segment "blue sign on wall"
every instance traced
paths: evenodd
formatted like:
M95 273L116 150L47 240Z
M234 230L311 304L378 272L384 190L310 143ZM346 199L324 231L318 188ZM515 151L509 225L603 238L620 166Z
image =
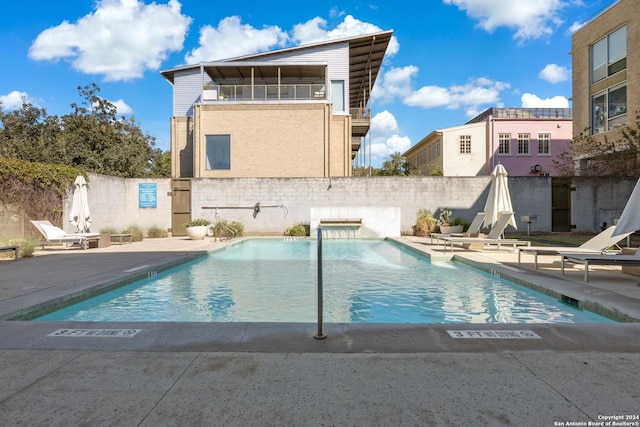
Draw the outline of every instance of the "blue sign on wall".
M157 208L157 183L139 183L139 208Z

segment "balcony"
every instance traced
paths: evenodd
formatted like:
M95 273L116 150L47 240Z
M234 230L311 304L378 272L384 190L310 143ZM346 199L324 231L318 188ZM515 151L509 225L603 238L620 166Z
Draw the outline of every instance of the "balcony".
M365 137L368 132L370 128L370 110L366 109L350 108L350 114L352 118L352 138L356 138Z
M204 88L202 95L202 101L206 103L222 101L234 101L238 102L253 101L326 101L325 84L257 84L255 85L209 85Z

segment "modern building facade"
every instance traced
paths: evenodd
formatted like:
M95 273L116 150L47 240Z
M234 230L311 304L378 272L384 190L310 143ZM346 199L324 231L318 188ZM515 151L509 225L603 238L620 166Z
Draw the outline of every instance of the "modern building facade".
M559 108L490 108L463 125L434 131L404 154L412 170L416 170L425 175L432 174L434 170L441 170L444 176L474 176L489 175L497 163L502 163L511 176L559 176L562 170L553 162L564 154L571 158L572 118L572 110Z
M637 111L640 111L640 19L638 0L619 0L573 34L572 39L572 49L574 128L574 136L582 134L593 137L597 141L602 141L605 137L610 142L620 142L623 146L621 127L635 124ZM588 146L575 146L573 150L577 175L585 170L596 154L590 151Z
M173 87L173 111L171 123L172 178L332 177L343 177L352 175L352 160L361 148L370 126L369 98L393 31L387 31L337 40L333 40L226 60L184 66L162 71L162 75Z

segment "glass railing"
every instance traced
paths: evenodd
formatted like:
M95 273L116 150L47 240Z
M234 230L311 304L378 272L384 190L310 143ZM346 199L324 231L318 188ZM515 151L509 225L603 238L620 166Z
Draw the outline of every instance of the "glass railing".
M310 100L326 100L325 84L265 84L263 85L217 85L206 87L203 92L202 100L205 102L220 101L253 101Z

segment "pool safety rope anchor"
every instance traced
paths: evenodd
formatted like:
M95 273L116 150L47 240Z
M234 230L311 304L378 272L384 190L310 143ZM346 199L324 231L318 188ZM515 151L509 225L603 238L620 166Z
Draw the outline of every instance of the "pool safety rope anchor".
M322 228L319 226L317 230L317 241L318 249L317 248L318 277L318 331L312 336L316 339L324 339L328 336L323 332L323 280L322 253Z

